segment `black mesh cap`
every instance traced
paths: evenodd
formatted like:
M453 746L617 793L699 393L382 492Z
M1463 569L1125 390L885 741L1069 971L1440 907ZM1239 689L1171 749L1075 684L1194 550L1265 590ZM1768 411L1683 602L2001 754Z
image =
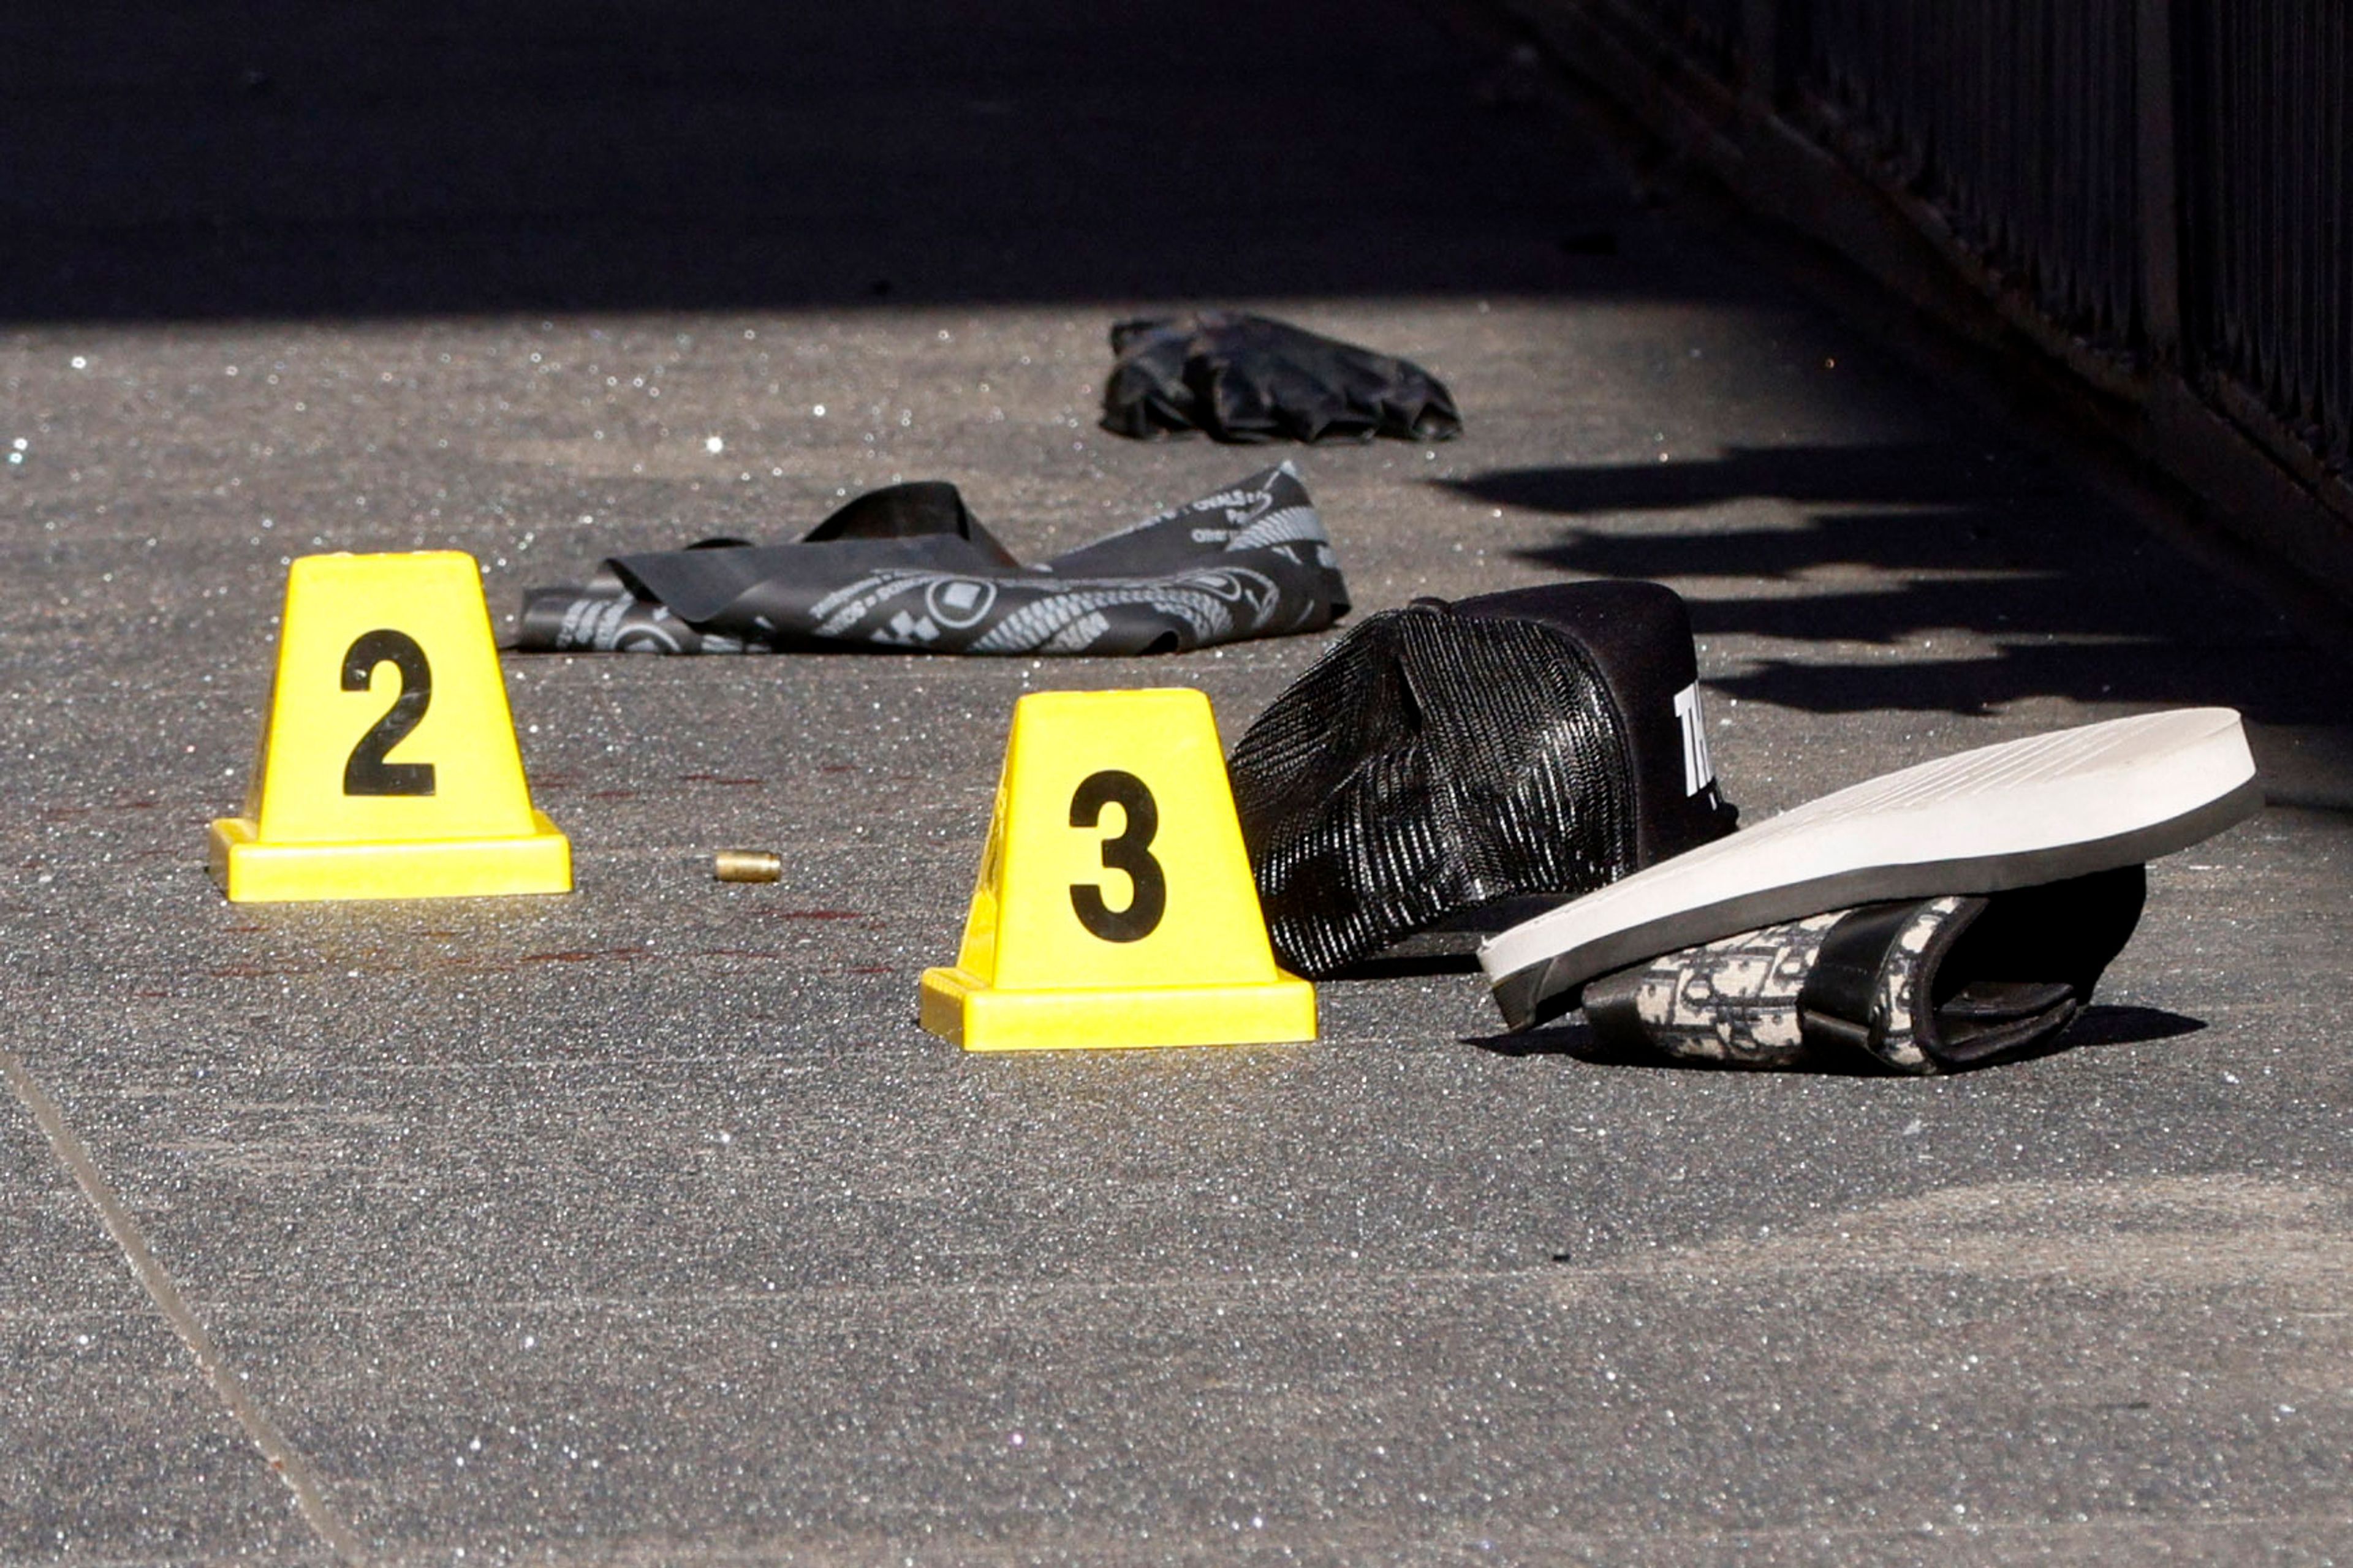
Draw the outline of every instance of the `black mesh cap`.
M1685 610L1671 590L1641 582L1555 585L1448 604L1431 599L1372 616L1353 630L1251 724L1229 759L1237 805L1275 952L1297 973L1325 976L1431 928L1448 927L1461 947L1544 904L1579 895L1732 829L1736 814L1716 791L1698 722L1696 676Z

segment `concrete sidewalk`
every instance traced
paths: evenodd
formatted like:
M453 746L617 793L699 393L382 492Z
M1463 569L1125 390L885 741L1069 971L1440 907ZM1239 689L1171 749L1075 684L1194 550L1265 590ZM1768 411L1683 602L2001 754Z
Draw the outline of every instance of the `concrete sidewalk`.
M984 36L905 6L830 23L711 5L652 25L596 11L540 54L502 49L519 12L356 39L290 20L252 65L218 33L92 38L85 52L150 117L47 144L112 195L53 212L16 253L0 342L0 643L11 662L0 1252L0 1560L28 1563L561 1561L889 1563L2326 1561L2353 1551L2353 1171L2343 916L2353 880L2353 681L2253 600L1790 290L1630 194L1609 153L1523 97L1492 53L1410 7L1013 8ZM1092 426L1114 316L1176 300L1246 304L1421 361L1451 382L1469 426L1459 443L1301 450L1359 610L1574 576L1658 577L1692 601L1721 778L1751 820L1885 768L2032 731L2172 704L2226 702L2251 719L2275 803L2253 823L2156 867L2143 927L2063 1050L1936 1081L1600 1066L1573 1029L1510 1042L1473 974L1325 984L1315 1046L1013 1059L965 1058L913 1026L916 974L954 954L1014 699L1041 688L1198 685L1231 737L1330 640L1301 637L1155 661L515 658L504 666L533 790L578 854L568 899L232 907L206 879L204 826L241 798L290 557L310 551L460 547L484 561L494 613L623 549L798 533L843 496L899 478L944 478L1030 560L1250 472L1265 451L1122 442ZM208 162L187 145L256 149L290 97L310 106L282 162ZM781 885L712 882L712 849L776 848Z

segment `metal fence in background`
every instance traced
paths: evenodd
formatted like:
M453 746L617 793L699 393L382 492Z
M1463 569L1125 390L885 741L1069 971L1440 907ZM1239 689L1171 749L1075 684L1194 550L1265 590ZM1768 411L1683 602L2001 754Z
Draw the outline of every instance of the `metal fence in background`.
M1866 148L1890 176L1944 211L1957 236L1998 273L2027 290L2051 319L2094 341L2137 347L2145 338L2145 287L2137 192L2135 0L1811 0L1800 6L1799 86L1852 132L1848 155Z
M2353 464L2353 25L2344 0L2176 0L2184 221L2183 326L2193 362L2241 384L2343 476Z
M1875 182L1933 206L1951 235L2003 289L2029 300L2043 321L2099 359L2134 372L2175 373L2241 417L2261 409L2259 440L2301 447L2299 468L2343 481L2353 468L2353 5L2347 0L1599 0L1645 25L1691 68L1735 94L1765 94L1764 107Z

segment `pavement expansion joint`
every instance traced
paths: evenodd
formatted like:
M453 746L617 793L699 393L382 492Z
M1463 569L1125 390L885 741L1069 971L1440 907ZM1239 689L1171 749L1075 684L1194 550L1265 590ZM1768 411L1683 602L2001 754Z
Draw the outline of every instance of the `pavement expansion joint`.
M308 1459L263 1411L147 1242L142 1231L56 1103L13 1051L0 1046L0 1071L22 1100L64 1166L98 1213L104 1229L121 1251L132 1273L194 1358L202 1376L291 1494L301 1515L321 1539L343 1563L364 1563L369 1557L355 1531L332 1510Z

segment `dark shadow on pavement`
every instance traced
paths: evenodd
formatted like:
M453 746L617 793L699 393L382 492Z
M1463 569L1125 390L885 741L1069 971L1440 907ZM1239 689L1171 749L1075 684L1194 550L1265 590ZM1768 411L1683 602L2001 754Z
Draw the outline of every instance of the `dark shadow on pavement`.
M2353 710L2353 682L2335 661L2314 657L2276 614L2177 557L2134 522L2015 453L1996 459L1971 445L1929 444L1729 450L1717 459L1493 471L1441 484L1479 501L1587 520L1551 544L1515 552L1520 559L1575 576L1654 578L1682 588L1701 638L1719 634L1831 645L1819 658L1766 654L1710 685L1732 696L1810 711L1922 710L1979 713L2032 696L2159 705L2225 704L2269 723L2327 723ZM1644 526L1641 513L1691 510L1757 499L1808 507L1798 525L1758 525L1752 511L1718 520L1677 518L1672 533ZM1937 632L1968 634L1951 658L1936 652ZM1891 657L1856 656L1854 643L1888 647Z
M1437 952L1369 957L1322 978L1331 981L1350 982L1429 977L1444 974L1477 973L1478 966L1475 952Z
M2206 1029L2206 1021L2161 1009L2131 1005L2095 1005L2085 1009L2077 1021L2054 1042L2054 1048L2136 1044L2174 1038Z
M1800 1068L1759 1069L1741 1064L1673 1058L1658 1053L1615 1048L1598 1040L1580 1016L1573 1016L1562 1022L1522 1033L1465 1038L1464 1043L1505 1058L1566 1056L1592 1066L1707 1072L1788 1071L1803 1076L1901 1078L1913 1076L1876 1068L1865 1061L1814 1063ZM2160 1009L2128 1005L2093 1005L2054 1038L2035 1048L1957 1069L1954 1073L1992 1070L2082 1048L2145 1043L2178 1037L2207 1028L2205 1021Z
M1645 289L1652 274L1618 243L1629 195L1576 139L1528 132L1536 107L1490 89L1495 59L1408 1L1075 5L1015 0L980 9L918 0L835 5L730 0L427 0L394 7L262 0L75 5L36 0L0 12L0 321L835 306L872 302Z
M1501 470L1446 482L1455 490L1497 505L1569 515L1632 510L1683 510L1750 497L1839 503L1947 504L1995 495L2055 494L2061 487L2039 467L2012 450L2000 455L1945 444L1910 443L1856 447L1797 446L1731 449L1715 459Z

